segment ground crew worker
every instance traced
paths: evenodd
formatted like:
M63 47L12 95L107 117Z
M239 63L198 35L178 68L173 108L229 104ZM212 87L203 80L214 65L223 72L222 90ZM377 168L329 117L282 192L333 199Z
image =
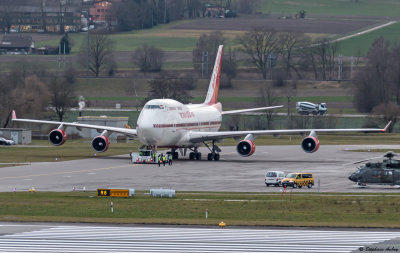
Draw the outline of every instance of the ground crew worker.
M171 165L172 165L172 156L170 153L168 156L168 164Z
M153 161L156 162L157 156L155 151L153 151Z
M158 155L157 160L158 165L160 168L161 160L161 155Z
M163 154L162 153L162 158L163 166L165 166L166 160L166 156Z

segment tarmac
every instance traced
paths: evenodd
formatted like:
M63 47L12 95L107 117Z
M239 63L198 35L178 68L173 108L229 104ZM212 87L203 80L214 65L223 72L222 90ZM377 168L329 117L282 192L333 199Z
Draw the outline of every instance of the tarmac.
M375 149L379 148L398 149L400 145L321 145L316 153L305 153L299 145L279 146L257 146L254 155L249 157L242 157L238 155L234 146L222 147L221 161L206 161L208 150L201 147L202 160L189 160L187 156L174 161L171 166L167 165L159 167L155 164L132 164L128 155L108 157L95 157L88 159L69 161L63 161L62 156L53 162L37 163L25 165L0 168L0 192L27 191L32 187L37 191L93 191L99 188L112 188L146 190L161 188L182 191L250 192L257 192L264 193L281 191L283 187L265 186L264 179L266 170L280 170L286 173L295 172L314 172L315 182L314 188L293 189L293 192L361 192L369 193L374 192L398 192L400 189L393 186L368 185L367 188L358 188L347 177L364 163L354 165L349 163L381 155L376 153L360 152L349 152L355 149Z

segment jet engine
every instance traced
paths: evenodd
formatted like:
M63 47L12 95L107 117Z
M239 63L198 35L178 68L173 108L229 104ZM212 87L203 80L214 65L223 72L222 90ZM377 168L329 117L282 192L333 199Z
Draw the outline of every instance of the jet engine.
M244 139L246 140L244 140L240 141L237 146L237 151L240 156L245 157L251 156L255 151L256 146L255 145L253 141Z
M319 141L317 137L313 136L310 135L303 139L302 143L301 144L303 150L308 153L312 153L318 150L319 148Z
M104 152L108 150L110 144L109 139L105 136L96 136L92 141L92 145L93 149L97 151L98 152Z
M54 129L49 133L48 138L50 143L55 146L59 146L65 143L65 142L67 138L66 134L63 130L59 129Z

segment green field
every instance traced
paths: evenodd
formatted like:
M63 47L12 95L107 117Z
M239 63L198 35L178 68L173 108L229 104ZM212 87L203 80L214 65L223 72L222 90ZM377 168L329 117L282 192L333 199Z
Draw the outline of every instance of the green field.
M165 25L161 24L151 29L137 30L129 32L111 34L110 37L113 43L113 51L129 51L133 52L137 47L145 44L154 46L164 51L192 51L201 35L205 33L209 33L213 30L194 30L172 29L175 25L186 22L191 22L191 20L183 20L169 23ZM77 54L82 44L85 46L87 42L87 33L71 33L69 36L72 43L72 54ZM244 33L241 31L223 31L224 35L227 39L226 45L232 45L238 42L233 40L239 35ZM50 40L35 42L35 46L39 47L47 45L55 46L59 43L61 36L55 36L55 38Z
M343 55L349 56L366 55L373 42L378 38L382 36L386 40L390 41L391 45L393 45L396 43L400 43L400 22L395 24L391 25L378 30L367 33L363 35L352 38L339 42L339 52Z
M222 220L228 225L245 225L306 226L353 227L373 227L400 228L400 209L399 194L382 194L372 195L364 194L360 195L332 194L307 194L305 190L299 190L300 194L288 191L286 195L276 194L248 193L218 193L196 192L177 192L176 198L168 199L152 198L145 192L137 192L134 198L119 198L97 197L95 192L76 192L64 193L42 192L30 193L26 192L8 193L0 193L0 221L44 221L67 222L99 222L122 223L169 224L183 224L216 225ZM114 214L110 210L110 200L114 202ZM205 209L209 209L209 217L205 219Z
M302 0L298 1L278 0L261 0L261 5L259 9L262 13L294 14L301 10L306 10L307 14L316 14L337 15L360 16L400 16L400 1L396 0L323 0Z

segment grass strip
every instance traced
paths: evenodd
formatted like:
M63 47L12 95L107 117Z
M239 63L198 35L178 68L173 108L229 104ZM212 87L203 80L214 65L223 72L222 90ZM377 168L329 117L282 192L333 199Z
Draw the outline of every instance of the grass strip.
M289 192L285 195L277 194L228 193L222 194L215 194L204 192L191 193L177 192L176 198L152 198L146 192L140 191L132 198L119 198L97 197L94 192L42 192L30 193L26 192L6 193L0 193L0 221L41 221L64 222L93 222L118 223L175 224L216 225L222 220L229 225L250 225L262 226L266 225L285 226L318 226L341 227L382 227L399 228L400 209L399 194L377 194L373 195L341 194L298 194ZM112 200L114 205L114 213L111 213L110 206ZM208 219L205 219L205 209L209 210Z

